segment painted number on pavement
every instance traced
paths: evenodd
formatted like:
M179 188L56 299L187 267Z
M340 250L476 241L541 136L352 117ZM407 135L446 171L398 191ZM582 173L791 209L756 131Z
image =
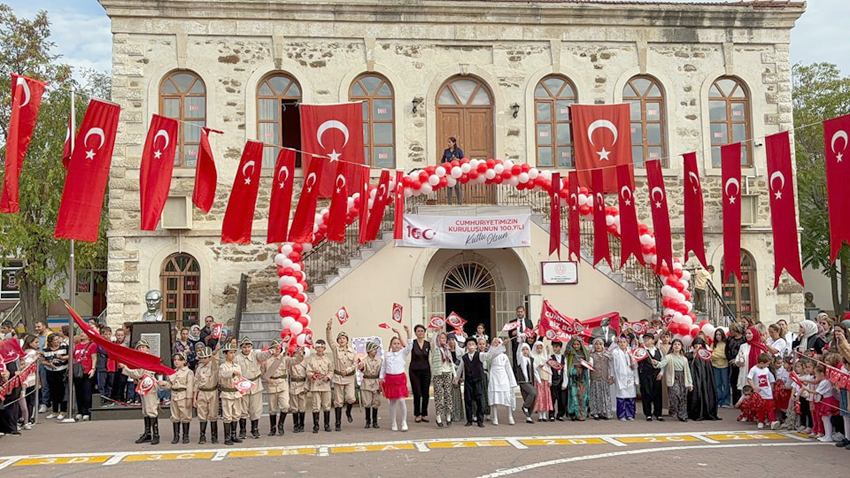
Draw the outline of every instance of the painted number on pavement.
M267 450L256 450L234 451L228 453L226 458L248 458L253 457L276 456L308 455L316 454L316 448L299 448L295 449Z
M171 453L167 454L135 454L126 456L123 461L127 462L148 461L167 461L180 460L203 459L210 459L216 454L212 453Z
M476 441L434 442L428 444L429 448L435 449L454 448L481 447L494 447L509 446L508 442L503 440L491 440L487 441Z
M585 439L542 439L520 440L521 443L528 446L543 446L566 445L576 445L603 444L607 443L603 440L595 438L589 438Z
M65 457L49 458L51 457L28 459L21 459L12 466L48 465L61 464L94 464L106 462L111 456L91 456L89 457Z
M720 441L743 440L775 439L787 439L789 437L775 433L742 433L740 434L728 434L710 435L706 435L707 438Z
M697 437L682 435L680 436L661 436L651 437L653 436L645 437L618 437L617 440L623 443L663 443L676 442L699 441Z
M411 443L404 444L371 445L357 446L349 446L333 447L329 450L333 453L348 453L363 452L382 451L405 450L412 450L416 447Z

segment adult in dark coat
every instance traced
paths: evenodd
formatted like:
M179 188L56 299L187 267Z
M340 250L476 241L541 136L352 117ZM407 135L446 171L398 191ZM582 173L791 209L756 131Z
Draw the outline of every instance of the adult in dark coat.
M699 421L706 420L719 420L717 413L716 389L713 370L710 359L711 354L702 338L698 338L693 341L694 351L688 354L693 385L692 390L688 392L688 415L691 420Z

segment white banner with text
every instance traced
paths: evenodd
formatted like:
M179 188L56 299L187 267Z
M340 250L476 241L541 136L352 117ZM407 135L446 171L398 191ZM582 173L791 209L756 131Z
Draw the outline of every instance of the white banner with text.
M456 249L486 249L524 247L530 247L530 214L522 214L498 216L461 217L449 216L412 215L405 214L404 220L403 240L397 241L397 245L404 247L439 248Z

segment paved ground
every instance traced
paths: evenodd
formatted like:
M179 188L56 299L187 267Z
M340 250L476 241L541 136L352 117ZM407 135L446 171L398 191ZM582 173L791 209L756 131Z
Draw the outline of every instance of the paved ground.
M458 424L440 430L432 423L411 424L407 433L389 431L387 411L382 409L381 430L364 430L361 412L355 414L355 424L345 424L342 432L312 434L309 430L302 434L291 434L289 420L285 437L267 437L268 419L261 420L262 437L229 448L221 444L197 445L198 423L191 425L192 444L171 445L171 422L160 420L163 443L157 446L133 444L142 427L141 421L105 421L74 424L42 423L20 437L0 437L0 475L5 477L46 476L146 476L185 475L226 477L249 474L288 476L340 473L342 477L390 477L411 471L420 476L556 476L568 472L574 476L589 476L603 472L603 476L714 477L720 472L727 476L767 477L802 476L846 476L850 452L790 433L775 431L758 431L753 425L736 423L734 410L721 410L722 422L636 422L600 421L503 425L467 428Z

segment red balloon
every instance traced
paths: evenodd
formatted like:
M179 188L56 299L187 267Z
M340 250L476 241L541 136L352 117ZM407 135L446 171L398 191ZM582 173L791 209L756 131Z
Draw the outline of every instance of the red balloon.
M460 162L456 159L454 160L452 160L451 163L450 162L452 168L454 167L458 167L460 166Z
M430 165L425 168L425 172L426 171L428 176L430 176L434 174L436 167L435 165Z
M652 252L653 248L651 245L647 244L642 244L641 247L642 252L645 254L649 254Z
M558 193L560 198L565 199L569 198L569 190L567 189L561 189Z
M477 168L476 168L479 173L485 173L488 168L486 163L482 162L478 164Z
M326 223L321 223L318 228L318 233L323 236L326 234L328 227Z
M298 252L293 252L288 255L287 257L294 262L300 262L302 258L302 254Z
M588 195L589 190L588 189L587 187L580 187L579 190L579 194Z
M506 169L502 172L501 177L505 180L510 179L512 175L511 171Z
M518 176L522 171L523 173L522 166L520 165L516 164L512 166L511 171L512 175Z
M677 305L677 309L680 313L684 314L687 314L689 308L687 304L683 302L681 302Z
M462 163L460 164L465 164L469 162L470 161L469 158L463 157L465 158L461 158L460 162Z
M659 270L659 275L664 276L669 276L670 274L669 268L665 265L662 265L660 269Z
M412 180L411 188L414 190L420 190L422 185L422 182L418 180L414 180L413 182Z
M617 229L616 224L610 224L612 225L608 226L608 232L614 234L618 233L617 232Z
M448 178L444 176L440 178L439 183L439 188L443 188L447 187Z
M665 295L662 299L662 306L665 308L669 308L669 304L670 298L666 296Z
M306 295L303 293L298 293L293 296L298 302L305 303L307 299ZM687 310L684 313L683 311L684 314Z
M646 234L649 232L649 227L645 224L639 224L639 232L641 235Z
M408 176L403 176L402 181L402 185L405 187L410 187L412 182L411 178Z
M532 166L526 163L523 163L521 166L521 172L528 172L530 169L531 167Z
M592 208L588 205L587 206L586 204L579 207L579 211L581 215L587 215L591 213L592 212Z
M303 251L303 247L301 243L293 243L292 246L293 251L297 252L301 252Z
M674 287L677 291L681 293L685 290L684 285L679 281L677 281L674 286Z
M683 270L681 269L675 269L674 268L673 273L677 278L681 278L683 275Z
M691 328L689 334L692 338L696 338L699 332L699 329L695 328Z
M468 178L471 180L475 180L484 171L473 170L471 170L468 174ZM479 170L480 170L480 164L479 166ZM484 169L486 170L486 165Z
M277 269L277 273L279 277L281 277L285 275L283 271L284 268L280 266L278 266Z
M306 317L302 316L301 316L296 319L296 321L299 323L304 327L305 327L308 325Z
M470 179L470 175L464 174L459 178L459 182L462 184L466 184L468 183Z
M496 184L501 184L503 181L503 177L500 175L498 175L491 181Z
M526 186L527 183L518 183L516 187L517 190L523 190L527 189Z
M666 284L670 286L675 288L676 284L679 284L679 281L674 277L668 277L666 281Z
M495 166L496 162L494 159L491 158L486 160L486 164L487 168L491 169Z
M329 212L326 212L321 215L323 223L324 222L327 222L329 217Z
M428 178L430 175L429 173L423 170L422 169L419 173L419 181L422 183L427 182Z
M688 301L690 301L691 297L691 295L689 291L685 290L681 293L685 296L685 300Z
M703 330L701 329L706 325L710 323L710 322L705 320L701 322L698 325L699 330Z

